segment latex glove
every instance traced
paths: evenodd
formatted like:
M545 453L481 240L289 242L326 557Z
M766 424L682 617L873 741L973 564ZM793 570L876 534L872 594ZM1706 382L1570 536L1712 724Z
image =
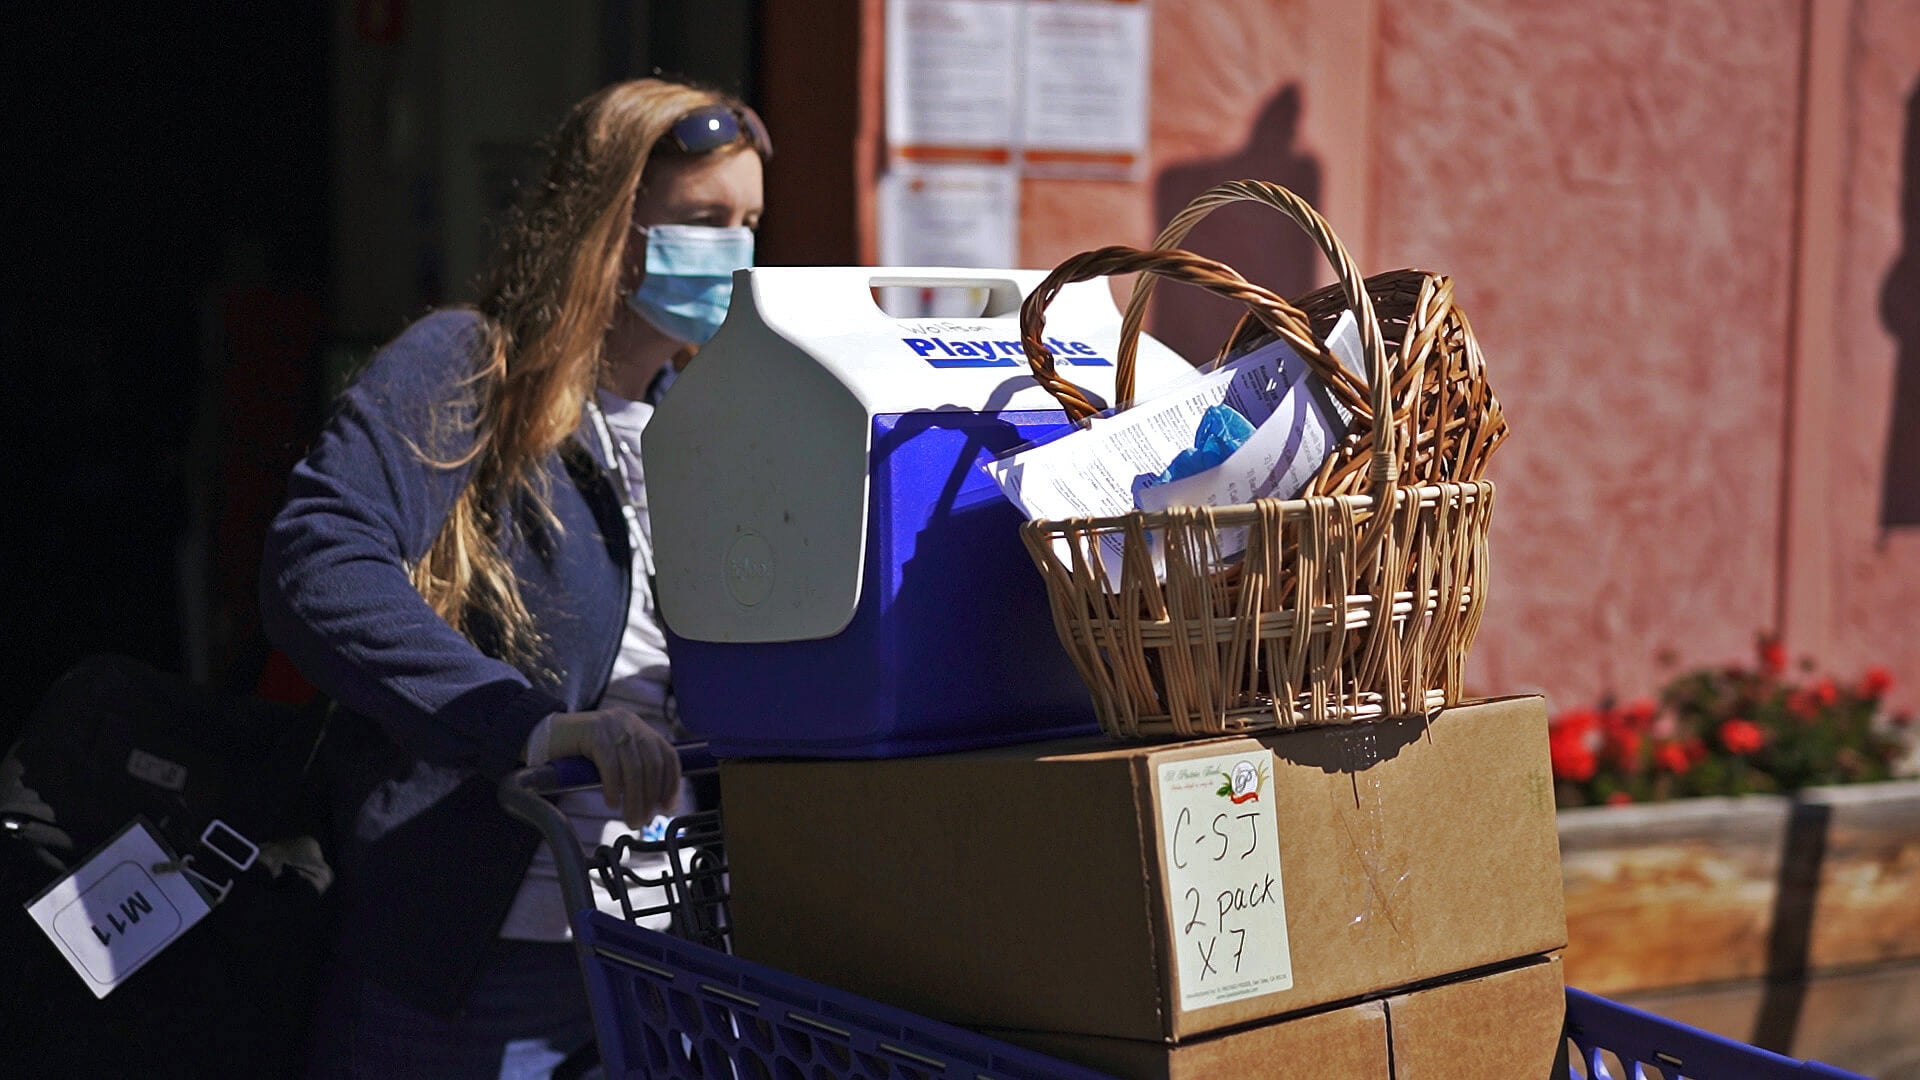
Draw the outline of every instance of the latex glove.
M583 756L594 762L600 774L606 806L619 812L629 828L641 829L658 813L671 809L680 788L680 765L678 753L672 743L636 714L620 707L555 715L550 719L548 757Z

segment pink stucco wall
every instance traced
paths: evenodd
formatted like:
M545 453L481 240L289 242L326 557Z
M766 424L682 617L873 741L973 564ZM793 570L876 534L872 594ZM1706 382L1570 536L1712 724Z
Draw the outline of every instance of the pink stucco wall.
M1897 701L1909 708L1920 707L1920 5L1904 0L1863 0L1852 5L1845 44L1848 61L1843 105L1845 144L1839 271L1835 294L1830 407L1817 421L1829 435L1827 526L1828 555L1823 565L1793 568L1796 573L1825 573L1830 584L1823 651L1842 672L1882 663L1903 680Z
M1608 693L1649 694L1663 678L1662 655L1687 663L1746 658L1757 633L1780 628L1788 583L1821 577L1821 626L1803 644L1840 675L1883 663L1902 681L1901 703L1920 703L1920 524L1888 529L1879 524L1897 346L1881 317L1880 292L1901 249L1920 265L1920 222L1901 227L1903 140L1920 57L1920 7L1895 0L1861 0L1851 6L1843 116L1817 115L1806 104L1807 6L1798 0L1645 0L1601 6L1454 0L1419 5L1311 0L1212 0L1153 5L1152 172L1141 184L1028 180L1023 190L1022 261L1042 267L1086 246L1143 242L1185 197L1232 175L1279 179L1311 194L1371 271L1415 264L1455 275L1515 432L1492 469L1499 486L1493 603L1469 672L1476 692L1543 689L1562 705ZM1847 161L1831 353L1795 357L1803 226L1801 150L1805 122L1845 124ZM1290 293L1329 276L1280 223L1249 207L1193 244ZM1212 344L1227 315L1186 299L1157 307L1151 328L1189 353ZM1793 463L1830 470L1823 509L1788 496ZM1795 363L1831 383L1830 408L1809 410ZM1820 543L1786 545L1787 530L1821 513Z
M1426 265L1455 274L1516 433L1496 465L1495 604L1471 671L1490 690L1542 686L1561 700L1651 689L1663 649L1691 658L1740 657L1775 615L1784 383L1793 247L1799 5L1785 0L1717 0L1594 7L1508 2L1388 8L1382 23L1381 135L1375 167L1380 256L1385 263Z

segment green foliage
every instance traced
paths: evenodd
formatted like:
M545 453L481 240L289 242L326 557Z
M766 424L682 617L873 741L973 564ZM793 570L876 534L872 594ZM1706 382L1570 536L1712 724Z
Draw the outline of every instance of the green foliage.
M1826 676L1813 677L1811 663L1802 661L1798 678L1787 674L1784 651L1776 640L1762 638L1754 667L1734 665L1682 672L1667 683L1657 699L1566 710L1553 718L1550 734L1557 798L1561 806L1649 801L1695 796L1790 792L1804 787L1888 779L1905 753L1910 716L1883 716L1883 700L1893 680L1883 668L1871 668L1857 681L1846 685Z

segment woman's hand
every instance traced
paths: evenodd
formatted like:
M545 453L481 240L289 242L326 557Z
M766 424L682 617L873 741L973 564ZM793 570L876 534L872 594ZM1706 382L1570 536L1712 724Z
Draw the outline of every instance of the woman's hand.
M638 829L650 822L656 813L670 809L680 786L680 765L678 753L672 743L636 714L621 707L555 715L551 718L548 751L549 759L577 755L592 760L600 773L606 806L619 812L629 828Z

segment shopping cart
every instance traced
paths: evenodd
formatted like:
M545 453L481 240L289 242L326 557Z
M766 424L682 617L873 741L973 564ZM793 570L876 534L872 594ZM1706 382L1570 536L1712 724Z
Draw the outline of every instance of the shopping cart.
M578 757L519 771L502 782L499 799L509 812L537 828L552 846L589 995L601 1061L607 1076L694 1080L786 1077L873 1080L1103 1080L1106 1075L730 955L724 834L718 810L676 817L657 840L631 836L586 853L551 797L599 784L592 764ZM1586 1080L1841 1080L1858 1074L1761 1050L1574 989L1567 990L1566 1076ZM711 777L716 765L703 745L681 747L683 773ZM598 911L590 888L597 875L620 901L620 918ZM635 854L660 856L658 873L637 873L625 864ZM632 886L642 886L659 901L635 903L629 895Z
M1864 1080L1861 1075L1818 1062L1793 1059L1684 1025L1571 987L1567 991L1566 1033L1578 1056L1571 1075L1596 1080L1636 1080L1640 1077L1674 1080L1682 1076L1696 1080Z

